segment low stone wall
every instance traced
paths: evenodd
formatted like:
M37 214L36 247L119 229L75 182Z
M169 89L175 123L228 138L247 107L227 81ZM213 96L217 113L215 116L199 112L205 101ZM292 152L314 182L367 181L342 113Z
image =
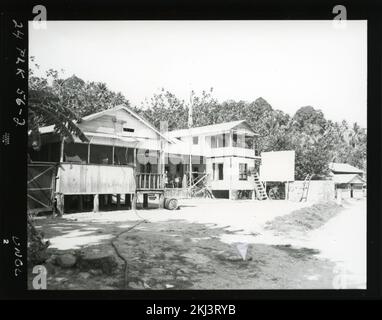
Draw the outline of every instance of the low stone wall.
M313 180L315 181L310 181L308 194L307 201L319 202L320 201L329 201L335 199L335 186L333 181L327 180ZM289 183L288 195L288 199L292 201L300 201L302 196L303 188L303 181L295 181Z

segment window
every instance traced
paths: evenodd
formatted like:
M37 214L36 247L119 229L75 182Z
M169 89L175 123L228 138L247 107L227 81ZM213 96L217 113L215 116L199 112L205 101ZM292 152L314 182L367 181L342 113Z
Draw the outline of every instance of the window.
M120 147L115 147L114 152L114 164L117 165L134 165L134 149L130 148Z
M233 147L244 148L246 148L246 144L247 140L245 135L243 134L241 134L233 133Z
M223 163L213 163L213 180L222 180L224 179L223 172Z
M239 180L248 180L248 167L247 163L239 163Z
M224 140L224 135L218 135L216 136L217 142L217 147L220 148L224 147L225 139Z
M68 162L86 164L88 160L88 144L74 143L65 143L64 148L64 162Z
M212 136L210 137L211 141L211 148L217 148L217 141L216 136Z
M248 149L253 149L254 147L254 142L253 144L254 140L253 142L254 138L251 136L245 135L245 148Z
M94 145L90 145L90 163L95 164L112 164L112 146Z
M209 137L211 140L211 148L220 148L227 147L228 145L228 139L229 139L227 134L220 134L218 135L211 136Z
M233 147L237 147L237 145L238 137L236 133L233 133L232 140L233 140L232 143Z
M193 139L193 144L196 145L199 143L199 137L198 136L194 136Z
M136 131L132 128L130 126L129 128L125 122L122 126L122 131L125 132L133 132Z

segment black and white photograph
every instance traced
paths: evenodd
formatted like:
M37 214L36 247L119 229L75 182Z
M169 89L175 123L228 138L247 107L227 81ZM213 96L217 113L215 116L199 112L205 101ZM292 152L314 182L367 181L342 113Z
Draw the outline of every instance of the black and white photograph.
M27 186L28 266L28 289L69 290L232 290L367 289L367 227L367 41L368 25L366 20L179 20L51 21L29 21L28 32L29 37Z

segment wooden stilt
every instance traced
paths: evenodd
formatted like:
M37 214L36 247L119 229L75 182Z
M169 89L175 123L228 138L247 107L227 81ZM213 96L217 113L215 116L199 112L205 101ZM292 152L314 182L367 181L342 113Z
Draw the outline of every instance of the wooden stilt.
M83 196L81 195L77 196L79 197L79 211L82 212L83 210Z
M93 212L98 212L99 210L99 196L97 193L95 196L94 194L93 205Z
M131 194L125 194L125 204L130 210L131 208Z
M64 195L60 193L58 194L57 195L57 204L58 216L63 216L64 212Z
M164 193L161 193L159 196L159 208L163 209L164 207L164 202L165 198L164 197Z
M117 205L116 203L117 209L120 209L121 195L119 194L117 194Z
M143 208L148 208L148 195L149 194L145 193L143 195Z
M136 192L135 194L130 195L132 196L132 209L135 210L136 210L137 196Z

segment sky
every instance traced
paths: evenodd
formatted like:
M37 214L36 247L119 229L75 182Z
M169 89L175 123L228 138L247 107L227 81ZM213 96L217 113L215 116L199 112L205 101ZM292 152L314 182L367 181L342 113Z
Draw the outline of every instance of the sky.
M188 101L192 89L198 93L213 87L213 95L218 101L233 100L253 101L259 97L265 98L274 108L293 115L300 107L310 105L323 111L327 120L355 122L366 128L367 102L367 21L346 21L346 27L336 27L332 21L47 21L47 29L34 29L31 23L29 30L29 55L34 56L42 71L51 68L65 71L65 76L75 75L85 80L104 82L112 91L120 91L134 105L139 106L141 102L163 88Z

